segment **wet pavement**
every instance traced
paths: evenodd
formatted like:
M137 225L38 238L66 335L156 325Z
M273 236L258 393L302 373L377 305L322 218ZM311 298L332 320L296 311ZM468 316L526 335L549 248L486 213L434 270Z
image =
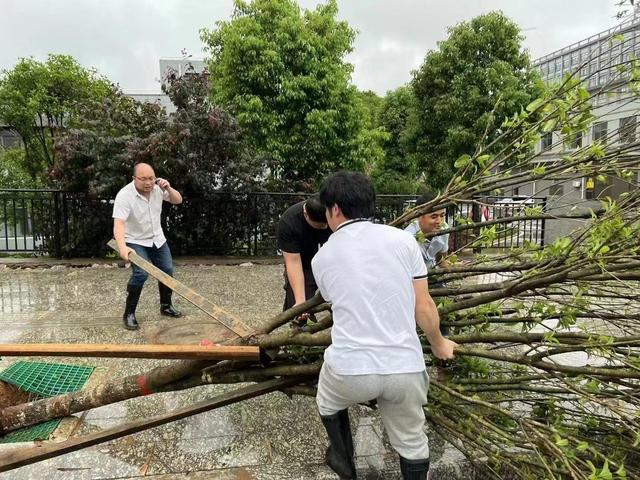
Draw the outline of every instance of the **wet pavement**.
M327 441L312 398L271 394L187 418L179 421L2 474L1 479L67 479L71 480L140 478L167 479L338 479L323 463ZM225 336L225 330L185 300L177 299L176 304L187 316L182 319L168 319L159 315L156 282L147 281L137 313L141 327L139 331L127 331L120 325L126 292L125 287L130 271L107 262L90 268L70 268L59 264L49 268L0 269L0 343L54 342L77 343L197 343L204 339L215 340ZM230 266L178 265L176 278L253 327L280 312L283 298L281 264ZM231 385L214 385L138 398L84 412L63 420L51 441L60 441L179 408L235 388ZM353 407L350 411L356 447L356 460L360 479L400 479L396 455L389 444L377 412L363 407ZM127 359L40 358L36 360L96 366L89 384L142 372L171 361ZM466 477L459 472L461 456L431 439L432 461L441 479ZM0 371L19 359L5 357L0 360ZM1 445L0 452L10 448L23 448L31 444Z

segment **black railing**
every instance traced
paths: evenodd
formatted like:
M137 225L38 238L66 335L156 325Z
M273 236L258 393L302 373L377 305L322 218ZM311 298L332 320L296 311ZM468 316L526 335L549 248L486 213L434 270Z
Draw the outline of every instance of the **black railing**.
M104 256L108 250L106 243L112 236L112 219L113 199L95 197L83 192L69 192L53 190L0 190L0 252L33 252L61 257ZM218 192L204 198L185 198L183 204L176 206L164 205L163 224L174 255L216 255L265 256L277 254L276 231L281 213L288 207L305 198L305 194L253 192L249 193ZM524 220L502 227L493 246L520 246L525 239L541 245L544 234L544 222L536 220ZM378 195L376 221L387 223L395 218L414 203L416 196ZM451 225L459 224L465 217L477 222L483 220L483 212L477 204L461 204L447 214ZM506 199L484 199L492 204L490 218L518 215L524 208L520 203L508 207ZM467 230L452 237L452 246L460 247L473 240L478 232Z
M543 214L546 210L546 197L536 197L515 196L511 197L476 197L473 202L463 203L457 205L448 212L447 216L453 225L457 225L471 222L475 224L485 224L478 227L457 232L452 243L455 250L471 246L477 251L483 248L503 248L522 247L527 244L544 246L545 240L545 219L534 219L525 217L534 215L537 210ZM483 229L492 229L482 238Z

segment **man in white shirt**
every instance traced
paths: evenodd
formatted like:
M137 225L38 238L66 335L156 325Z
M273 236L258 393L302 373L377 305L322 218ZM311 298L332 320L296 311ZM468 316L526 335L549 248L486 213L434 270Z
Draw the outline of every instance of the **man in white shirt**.
M173 275L173 264L170 250L161 226L162 205L165 200L175 205L182 203L182 195L170 186L169 181L156 177L153 168L145 163L139 163L134 166L133 181L121 189L116 196L113 210L114 228L113 232L120 256L123 260L128 261L129 254L134 251L169 275ZM123 320L126 329L134 330L140 327L134 314L148 273L133 264L132 274L127 286L128 292ZM172 317L181 317L182 315L172 304L172 290L159 282L161 314Z
M449 234L445 234L432 237L429 240L425 235L436 232L445 226L446 209L440 209L422 215L409 224L405 229L415 237L419 244L423 258L428 270L436 266L440 261L443 255L447 254L449 241ZM416 206L420 206L432 201L435 197L432 193L425 193L416 200Z
M411 235L399 229L370 222L375 210L375 193L372 183L364 174L357 172L338 172L326 179L320 190L320 199L325 206L328 225L334 233L312 260L312 270L323 297L333 305L332 345L326 349L318 384L317 405L330 442L326 462L342 478L356 478L352 441L347 408L352 405L376 399L391 443L400 456L400 465L404 479L425 480L429 469L428 441L424 431L425 416L422 407L427 401L428 382L421 345L416 330L416 323L424 331L434 356L443 359L452 359L455 343L441 336L437 308L428 293L426 268L417 243Z

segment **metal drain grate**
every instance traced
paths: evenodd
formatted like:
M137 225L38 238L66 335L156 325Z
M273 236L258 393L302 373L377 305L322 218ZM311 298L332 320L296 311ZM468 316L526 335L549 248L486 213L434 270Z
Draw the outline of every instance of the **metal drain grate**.
M10 383L24 390L44 397L48 397L70 392L76 391L82 388L93 371L94 367L79 366L63 364L56 364L37 362L18 361L0 374L0 380Z
M60 423L62 419L56 419L29 427L23 428L10 433L3 437L0 437L0 444L7 443L29 442L37 440L47 440Z
M79 390L84 386L95 367L91 367L38 362L18 361L0 373L0 380L10 383L35 395L35 399L53 396ZM5 443L27 442L37 440L46 440L57 427L62 419L56 419L14 431L0 438L0 444Z

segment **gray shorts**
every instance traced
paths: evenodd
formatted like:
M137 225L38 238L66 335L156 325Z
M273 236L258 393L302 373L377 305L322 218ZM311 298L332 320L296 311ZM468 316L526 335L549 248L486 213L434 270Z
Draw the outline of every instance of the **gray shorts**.
M428 440L424 430L425 420L423 406L427 404L427 395L429 380L426 371L419 372L383 375L374 374L364 375L337 375L325 362L320 373L316 400L321 416L331 415L357 403L365 403L376 398L386 431L392 446L402 457L412 460L429 458Z

